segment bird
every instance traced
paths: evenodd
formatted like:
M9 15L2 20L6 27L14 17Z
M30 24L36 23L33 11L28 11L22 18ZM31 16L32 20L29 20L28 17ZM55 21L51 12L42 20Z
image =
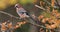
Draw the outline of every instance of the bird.
M29 18L36 22L36 23L40 23L40 22L36 16L34 15L36 14L28 14L30 13L26 11L22 6L22 4L21 6L18 2L17 4L15 4L16 11L18 15L19 15L21 19L28 18Z
M31 14L25 10L22 6L22 4L21 6L18 2L17 4L15 4L17 14L19 15L21 19L23 19L27 18L33 20L28 22L32 23L32 22L35 24L40 24L38 25L42 24L35 15L36 14ZM38 31L40 27L37 27L37 29ZM34 25L34 26L35 26L36 25ZM32 24L32 25L33 25L33 24Z
M17 14L21 17L19 18L24 18L29 17L29 16L26 10L19 4L15 4Z

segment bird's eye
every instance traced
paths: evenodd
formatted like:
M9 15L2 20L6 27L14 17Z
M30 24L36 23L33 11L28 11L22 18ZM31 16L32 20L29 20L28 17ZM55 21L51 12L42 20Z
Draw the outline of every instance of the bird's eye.
M16 6L17 8L19 7L17 6Z

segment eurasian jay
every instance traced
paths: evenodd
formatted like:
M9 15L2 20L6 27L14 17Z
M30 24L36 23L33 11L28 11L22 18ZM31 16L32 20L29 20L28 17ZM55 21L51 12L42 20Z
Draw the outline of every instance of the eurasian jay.
M27 17L28 18L34 20L29 22L31 23L39 24L40 26L41 23L35 15L33 13L32 15L27 12L21 5L17 4L15 5L17 14L19 15L21 19L23 19ZM37 30L41 29L39 28L41 27L37 27ZM36 22L33 22L34 21Z
M15 7L16 7L16 11L20 17L22 19L27 18L25 17L32 19L34 21L38 22L39 23L40 22L36 16L34 14L30 15L20 4L16 4Z
M26 18L30 18L31 19L37 23L41 23L40 22L36 16L34 14L30 15L21 5L17 4L14 6L16 7L16 11L20 17L22 19Z
M19 18L24 18L29 17L29 16L27 12L21 5L17 4L15 5L17 14L21 17Z

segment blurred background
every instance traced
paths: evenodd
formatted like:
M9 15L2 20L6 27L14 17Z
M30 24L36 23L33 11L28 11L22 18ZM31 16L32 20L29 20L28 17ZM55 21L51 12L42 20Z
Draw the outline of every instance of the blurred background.
M29 14L35 14L38 18L42 13L45 17L46 18L47 17L48 18L52 17L53 18L53 16L51 16L49 12L47 11L51 10L49 11L53 11L53 9L57 10L60 14L60 10L59 12L60 9L58 5L55 3L53 2L55 1L47 0L0 0L0 11L3 11L13 15L19 17L17 13L16 14L16 10L14 6L16 6L14 5L18 3L22 5L24 9L25 9L29 12L31 13ZM20 22L24 20L21 20L14 18L11 17L2 13L0 13L0 23L5 22L7 20L12 21L15 25L16 22ZM14 32L29 32L30 26L30 25L31 24L27 23L23 25L20 25L22 26L14 30ZM35 7L35 5L41 6L42 7L46 9L46 11L43 10L39 8ZM59 8L54 8L54 6L57 6ZM58 2L60 6L60 1L59 3L60 0L59 0L58 1ZM48 1L48 2L47 3L47 1Z

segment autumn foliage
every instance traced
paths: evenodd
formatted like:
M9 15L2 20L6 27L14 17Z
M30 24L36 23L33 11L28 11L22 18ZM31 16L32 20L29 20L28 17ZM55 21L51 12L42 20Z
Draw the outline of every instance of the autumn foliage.
M37 22L40 21L42 23L42 26L44 26L44 27L39 28L39 30L40 32L48 32L49 30L48 29L50 29L50 32L55 32L57 28L60 28L60 12L59 12L59 8L55 8L55 5L57 7L56 3L55 3L55 0L47 0L47 2L42 0L39 0L39 7L45 8L44 9L41 9L42 10L42 12L40 12L40 15L38 15L37 17L34 14L32 16L34 18L34 20L36 20L36 18L38 18L38 21ZM19 3L24 5L26 5L27 3L31 3L32 4L33 3L33 5L35 5L35 3L37 2L37 0L19 0L19 2L17 0L13 0L11 1L11 0L8 0L6 1L6 0L0 0L0 3L1 5L0 5L0 9L4 9L7 8L7 6L12 6L12 5L15 5L16 3ZM16 23L16 25L13 25L13 23L12 22L8 22L8 20L4 22L3 22L0 24L1 25L1 31L6 31L6 30L11 29L13 28L12 32L14 29L21 28L21 25L27 24L26 23L33 24L26 21L24 20L24 21L18 22ZM35 24L36 26L39 26L39 23L37 23L37 25ZM44 30L44 27L45 27L45 30ZM23 17L22 15L21 17ZM48 2L51 1L51 2ZM7 2L7 1L9 1ZM47 3L49 3L47 4ZM34 7L36 7L34 6ZM29 5L29 4L28 4ZM49 5L50 4L50 5ZM58 6L59 7L59 6ZM40 10L39 10L40 11ZM35 17L36 17L36 18ZM20 19L19 19L20 20ZM33 25L34 25L34 24Z

